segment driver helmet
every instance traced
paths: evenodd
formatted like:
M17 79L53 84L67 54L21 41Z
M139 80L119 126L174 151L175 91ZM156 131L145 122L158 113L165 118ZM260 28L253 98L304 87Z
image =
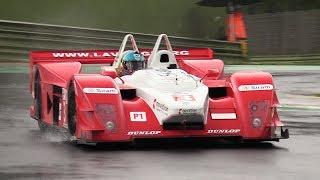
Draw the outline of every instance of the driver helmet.
M144 69L145 67L145 59L143 55L136 51L130 50L125 52L122 58L122 63L124 70L124 75L128 75L133 73L134 72L138 70Z

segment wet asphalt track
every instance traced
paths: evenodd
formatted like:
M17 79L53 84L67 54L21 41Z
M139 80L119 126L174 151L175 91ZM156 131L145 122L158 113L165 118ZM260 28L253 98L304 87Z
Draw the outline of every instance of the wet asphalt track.
M129 147L125 146L120 148L75 146L65 142L63 135L54 131L43 134L39 132L36 122L28 117L28 108L31 99L28 91L27 74L21 73L0 73L0 179L140 179L156 180L165 179L231 179L318 179L320 160L320 97L315 97L320 94L320 68L310 71L293 69L275 70L271 67L272 72L275 76L276 86L279 90L279 98L283 105L281 109L281 117L290 128L291 138L280 142L270 143L265 143L258 145L245 144L241 145L237 144L200 143L190 142L178 142L166 144L142 144L135 147Z

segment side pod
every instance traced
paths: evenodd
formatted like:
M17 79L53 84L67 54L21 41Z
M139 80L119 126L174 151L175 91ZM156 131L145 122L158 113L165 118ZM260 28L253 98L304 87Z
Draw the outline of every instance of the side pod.
M236 102L236 110L240 120L242 121L243 137L245 139L271 139L274 137L276 124L282 124L279 120L278 115L276 111L277 100L272 75L268 73L262 72L239 72L233 74L230 78L231 86L233 90Z
M75 98L77 123L76 126L76 132L75 134L77 138L87 141L101 141L126 140L127 136L124 136L126 127L125 126L125 121L123 105L121 96L120 91L116 85L113 79L107 76L97 75L89 75L91 74L83 75L78 74L74 76Z

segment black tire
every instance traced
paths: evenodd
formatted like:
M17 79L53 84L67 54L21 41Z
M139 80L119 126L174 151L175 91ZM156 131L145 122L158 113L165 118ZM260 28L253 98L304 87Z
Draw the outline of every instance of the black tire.
M40 74L38 68L35 73L34 82L34 92L35 100L34 98L35 112L35 117L37 120L41 119L42 102L41 101L41 91Z
M34 98L35 112L35 118L38 122L39 129L43 132L46 131L47 127L48 127L42 120L41 114L42 112L42 106L41 89L41 79L40 74L38 68L35 73L34 82L34 92L35 100Z
M41 132L45 132L48 128L48 126L43 122L42 121L40 118L38 121L38 126Z
M72 82L71 81L68 90L68 125L69 133L73 136L75 135L76 129L76 107L75 96L74 83Z

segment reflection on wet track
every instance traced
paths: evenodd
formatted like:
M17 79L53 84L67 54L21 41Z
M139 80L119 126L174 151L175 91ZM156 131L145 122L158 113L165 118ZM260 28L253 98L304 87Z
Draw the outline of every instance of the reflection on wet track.
M28 90L28 75L23 73L11 74L1 74L0 79L0 167L0 179L191 179L300 179L318 179L318 165L320 158L320 99L318 95L320 91L320 71L299 71L282 70L278 71L272 71L278 91L279 100L282 104L280 111L281 118L289 128L291 133L291 139L273 143L249 144L211 143L202 142L182 141L177 142L140 144L136 146L119 145L107 145L95 147L77 146L66 142L66 138L60 133L53 130L43 134L39 132L36 123L29 118L28 109L31 100Z

